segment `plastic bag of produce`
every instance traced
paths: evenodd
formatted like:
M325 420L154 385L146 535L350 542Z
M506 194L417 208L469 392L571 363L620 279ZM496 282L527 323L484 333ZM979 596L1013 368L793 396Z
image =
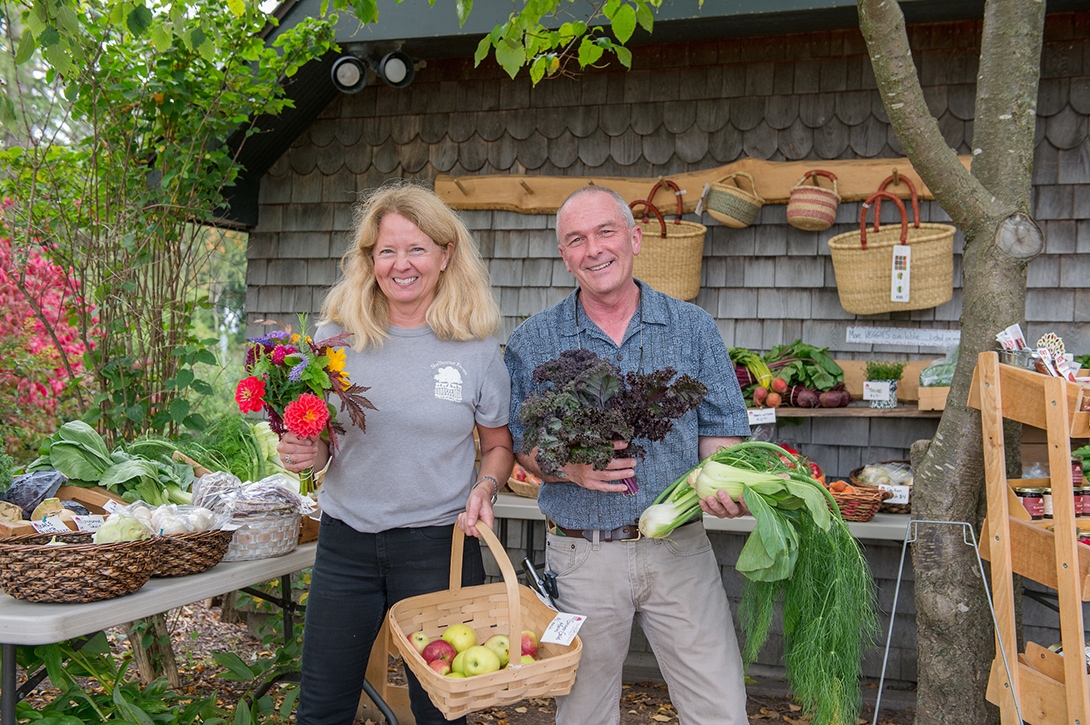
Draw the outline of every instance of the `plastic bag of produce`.
M919 381L920 387L947 387L951 385L958 359L959 347L954 347L943 359L934 361L921 371Z
M24 518L29 520L31 512L46 499L54 496L59 488L67 482L66 476L55 470L42 470L16 477L7 491L2 495L0 499L20 507L24 513Z

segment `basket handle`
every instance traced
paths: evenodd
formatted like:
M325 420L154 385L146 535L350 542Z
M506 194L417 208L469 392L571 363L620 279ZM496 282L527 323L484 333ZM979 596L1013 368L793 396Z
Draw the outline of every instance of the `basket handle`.
M890 184L896 186L903 182L909 189L911 198L913 217L913 228L920 228L918 196L914 185L908 177L900 175L895 168L892 174L883 181L879 186L879 191L885 191ZM874 230L877 231L879 222L881 206L881 198L875 202L875 223Z
M645 207L644 214L641 221L645 222L649 222L649 217L647 212L650 211L659 221L661 230L660 235L663 239L667 237L666 225L663 217L661 213L654 204L647 200L637 200L630 203L629 206L634 211L636 206L641 205Z
M522 626L521 601L517 576L504 548L489 526L479 519L475 525L483 540L487 545L501 572L506 590L509 628L508 637L513 646L520 646ZM449 583L449 590L456 592L462 588L462 570L465 536L455 523L452 544Z
M862 205L860 216L860 240L862 249L867 250L867 226L866 222L867 214L872 202L875 202L874 206L876 213L875 232L880 228L877 222L878 200L883 197L893 200L899 210L901 218L901 229L900 244L907 244L908 226L905 207L900 198L888 191L880 190L869 196Z
M807 171L797 183L795 187L801 187L809 180L813 180L813 186L821 188L816 177L821 176L830 179L833 184L832 191L838 195L838 179L834 173L828 171L817 169Z
M683 210L683 205L681 197L682 192L677 184L670 180L662 179L653 187L646 201L653 204L655 195L660 188L664 186L668 187L674 192L676 203L676 214L674 223L680 225L682 220Z
M742 187L738 182L739 177L745 178L749 181L750 191L756 197L760 198L759 194L757 193L754 178L750 173L743 171L737 171L726 175L717 181L716 183L724 183L728 181L732 181L737 188L742 189Z

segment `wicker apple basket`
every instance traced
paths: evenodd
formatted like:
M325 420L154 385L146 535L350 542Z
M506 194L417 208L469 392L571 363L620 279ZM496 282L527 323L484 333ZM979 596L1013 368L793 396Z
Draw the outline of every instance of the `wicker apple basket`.
M437 708L448 720L490 707L505 706L532 697L544 697L568 694L573 684L583 645L577 636L568 646L541 643L537 661L523 665L513 663L505 669L462 679L443 677L430 668L408 638L412 632L422 631L430 638L437 638L449 625L466 623L476 631L481 642L494 634L508 634L516 644L520 641L518 633L527 628L540 636L556 614L528 588L518 584L515 572L500 542L487 526L478 520L477 526L501 570L503 582L467 587L461 586L464 537L456 526L453 539L449 589L403 600L393 605L388 614L388 623L395 646L409 668L420 681Z

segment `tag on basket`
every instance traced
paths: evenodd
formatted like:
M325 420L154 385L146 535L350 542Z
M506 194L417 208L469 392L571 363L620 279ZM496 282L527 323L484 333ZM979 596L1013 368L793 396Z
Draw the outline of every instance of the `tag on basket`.
M894 494L891 498L885 500L885 504L909 504L910 500L911 488L910 486L878 484L879 490L890 491Z
M126 504L118 502L112 499L103 502L102 507L105 510L108 515L116 512L125 508Z
M88 531L93 532L98 530L104 522L103 516L95 514L89 515L74 515L74 520L77 526L77 530L82 531Z
M539 641L543 643L553 643L566 646L571 644L587 617L582 615L563 613L558 613L546 628Z
M910 283L911 249L909 245L894 245L891 275L891 294L890 298L892 302L910 302Z
M39 521L32 521L31 524L37 533L45 534L71 533L72 530L63 522L59 516L49 516Z

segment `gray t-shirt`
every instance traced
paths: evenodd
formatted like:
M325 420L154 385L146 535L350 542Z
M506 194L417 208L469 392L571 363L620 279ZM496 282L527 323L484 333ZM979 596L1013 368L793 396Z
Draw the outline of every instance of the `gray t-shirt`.
M326 474L318 499L322 510L362 533L374 533L391 529L453 524L464 507L475 478L475 448L472 434L476 424L492 428L508 424L510 380L495 338L463 342L439 340L428 326L411 329L391 327L384 347L358 353L347 347L346 369L352 382L370 388L364 394L379 410L366 410L366 433L362 433L342 412L337 416L348 432L338 437L340 447ZM340 326L326 325L318 329L314 339L321 340L341 332Z

